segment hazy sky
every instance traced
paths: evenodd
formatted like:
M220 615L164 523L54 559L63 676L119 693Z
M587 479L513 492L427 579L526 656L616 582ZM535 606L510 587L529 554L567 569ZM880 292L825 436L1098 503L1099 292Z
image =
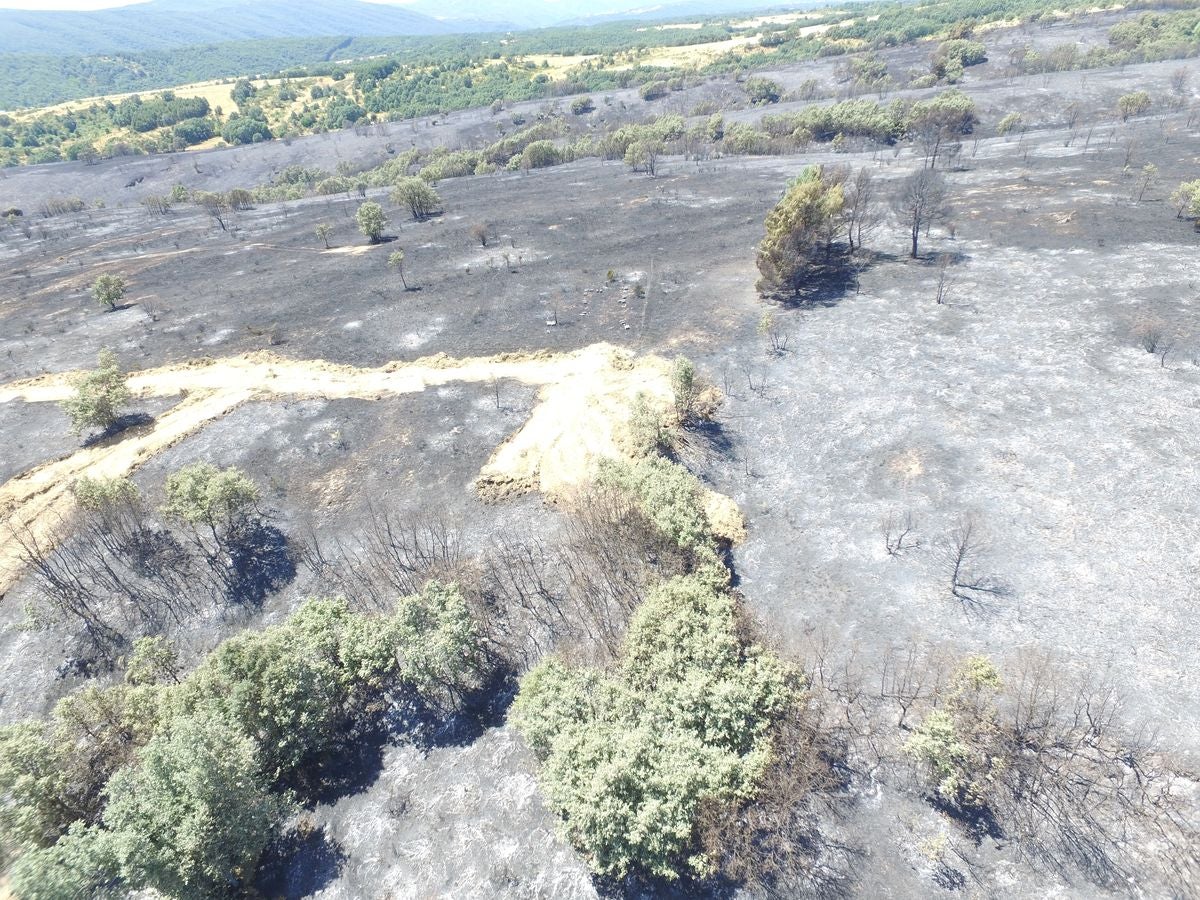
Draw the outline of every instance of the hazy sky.
M140 2L145 2L145 0L0 0L0 8L9 8L35 10L90 10L129 5ZM369 0L369 2L389 2L403 5L404 0Z
M91 10L110 7L129 5L143 0L0 0L0 8L11 8L35 10Z

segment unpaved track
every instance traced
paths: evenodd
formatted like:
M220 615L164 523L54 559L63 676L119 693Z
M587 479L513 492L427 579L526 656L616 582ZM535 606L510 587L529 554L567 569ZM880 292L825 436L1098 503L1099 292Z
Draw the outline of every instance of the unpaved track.
M139 398L181 396L183 400L151 423L34 468L0 485L0 596L10 588L20 576L20 547L12 538L13 531L31 533L43 546L53 544L73 506L71 483L79 477L126 477L149 459L248 401L277 398L372 399L412 393L453 382L517 381L543 387L530 418L494 452L476 482L485 497L537 490L552 498L587 476L596 457L622 457L620 434L626 422L630 402L640 392L663 407L671 401L669 366L658 356L639 357L602 342L569 354L534 353L460 359L438 356L368 370L322 362L290 360L262 352L216 360L206 360L130 373L127 386ZM75 372L42 376L0 386L0 401L57 402L72 394Z

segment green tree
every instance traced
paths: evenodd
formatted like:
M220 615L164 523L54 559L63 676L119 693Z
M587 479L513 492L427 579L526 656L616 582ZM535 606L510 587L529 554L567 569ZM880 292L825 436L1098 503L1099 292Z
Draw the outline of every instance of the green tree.
M73 396L61 401L60 406L70 419L73 433L79 434L86 430L96 428L107 430L115 426L121 417L123 408L130 402L131 396L127 386L125 373L121 370L115 353L107 349L99 352L97 369L79 376L75 381Z
M138 765L115 774L107 789L109 802L102 817L111 851L128 886L148 887L174 898L226 896L240 884L249 883L260 856L287 810L283 802L269 793L269 781L260 773L258 749L253 741L220 716L201 709L194 715L177 718L142 750Z
M90 478L85 476L78 479L71 486L74 497L79 506L88 511L101 513L140 502L140 495L135 484L127 478Z
M744 85L744 89L752 103L756 105L774 103L778 102L782 95L782 89L779 84L769 79L760 77L748 78Z
M226 641L171 695L172 711L177 715L189 715L200 709L215 712L258 744L261 769L273 778L294 780L301 774L305 763L336 746L346 736L348 722L362 699L387 685L396 668L396 641L392 624L354 615L344 600L309 600L285 622L258 632L244 632Z
M626 150L623 162L634 172L644 172L652 177L656 174L658 160L664 149L663 142L653 139L640 139L630 144Z
M1177 207L1177 218L1190 217L1200 217L1200 180L1182 182L1171 195L1170 199Z
M988 802L994 772L1006 764L998 745L1000 728L994 699L1003 685L1000 674L988 657L976 656L967 659L952 675L942 706L929 712L905 744L905 751L925 765L938 794L945 800L965 809L983 806Z
M693 578L676 578L651 591L633 615L619 658L612 670L574 669L552 657L523 677L510 717L541 763L539 782L568 839L583 853L596 873L621 878L633 872L671 880L685 874L706 874L710 864L695 848L697 818L705 803L728 804L750 796L772 756L771 727L795 699L792 678L777 657L740 639L733 598Z
M362 234L367 237L370 243L374 244L379 242L388 220L380 204L373 201L368 201L360 205L356 213L356 219L358 227Z
M616 488L626 493L636 501L646 516L661 532L682 549L687 550L711 544L711 528L705 509L703 488L698 479L685 469L660 456L649 456L633 462L605 459L599 462L596 479L598 485Z
M400 677L427 700L435 700L442 695L459 696L475 684L480 668L480 635L468 605L457 585L434 581L427 582L419 594L401 598L392 619L400 661Z
M829 256L829 239L835 223L842 212L845 200L841 181L828 176L820 166L807 168L801 176L791 182L784 196L768 215L765 221L766 235L758 247L756 261L761 276L756 286L761 293L797 295Z
M327 223L320 223L315 228L315 233L323 242L326 250L330 249L329 236L332 231L332 226Z
M1136 91L1119 96L1117 108L1122 121L1126 121L1130 118L1145 113L1152 105L1151 96L1145 91Z
M68 799L68 777L41 723L24 722L0 727L0 862L4 862L22 849L50 845L68 824L79 816L79 811L73 808Z
M406 281L404 268L405 260L405 253L403 249L398 249L389 254L388 263L389 267L394 269L398 272L405 290L407 291L410 289Z
M258 488L246 473L234 466L222 470L210 463L200 462L182 468L167 477L164 488L166 497L163 511L168 517L193 526L205 526L216 536L221 532L232 532L243 526L257 508L260 495Z
M408 207L412 216L419 221L424 220L442 209L442 205L440 197L434 188L422 178L410 176L399 179L389 197L394 204Z
M152 685L167 682L178 682L181 669L176 650L165 637L143 637L135 640L131 653L126 663L125 680L132 685Z
M1013 112L1004 116L997 124L997 134L1003 136L1015 131L1020 130L1023 126L1023 115L1019 112Z
M108 273L103 273L96 278L91 287L91 293L95 302L109 311L115 310L119 302L124 298L127 288L127 281L120 275Z
M99 898L119 895L104 889L119 877L119 869L108 840L108 832L76 821L56 843L44 848L31 848L16 858L9 871L10 882L15 895L23 900L75 900Z

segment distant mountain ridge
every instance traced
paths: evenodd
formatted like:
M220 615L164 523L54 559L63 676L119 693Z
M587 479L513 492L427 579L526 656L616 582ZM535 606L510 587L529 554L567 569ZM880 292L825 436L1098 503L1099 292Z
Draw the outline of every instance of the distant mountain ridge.
M250 3L236 3L229 0L194 0L185 4L176 0L152 0L144 4L93 11L40 11L0 9L0 53L63 55L88 55L122 51L156 50L242 40L347 35L432 35L483 29L482 25L472 28L469 22L447 23L404 6L343 0L256 0Z
M440 19L452 22L471 20L510 21L523 28L562 25L584 25L624 19L656 19L733 14L766 9L791 9L824 5L822 0L792 0L668 0L520 0L415 0L406 8Z
M52 56L88 56L121 52L158 51L182 47L248 40L345 36L443 35L455 33L527 29L558 25L584 25L629 18L673 18L743 12L769 7L817 5L750 0L669 0L659 3L631 0L419 0L409 3L350 0L152 0L134 5L93 11L55 11L0 9L0 54L36 54Z

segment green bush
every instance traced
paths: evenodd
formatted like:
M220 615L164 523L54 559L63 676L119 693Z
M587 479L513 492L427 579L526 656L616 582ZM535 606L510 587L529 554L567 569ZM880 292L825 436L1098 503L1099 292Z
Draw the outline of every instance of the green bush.
M150 739L159 719L157 690L119 685L109 688L88 687L57 702L49 722L23 722L0 728L0 861L14 853L51 845L73 822L96 819L102 806L101 792L110 775L133 760L135 752Z
M261 747L261 766L273 778L291 779L299 775L306 762L334 748L345 735L346 726L363 698L387 684L396 667L394 631L387 625L352 614L345 600L309 600L284 623L256 632L244 632L222 643L171 696L171 709L174 715L189 715L198 710L216 711Z
M773 149L771 135L765 131L758 130L747 124L738 122L733 122L723 129L722 148L726 153L736 155L762 155L769 154Z
M521 155L521 168L526 169L536 169L558 165L564 161L562 152L549 140L540 140L526 146Z
M429 581L420 593L400 599L391 621L396 648L400 659L399 677L427 700L435 700L443 695L460 696L474 685L480 669L480 635L468 605L456 585Z
M1200 179L1191 181L1182 182L1170 197L1171 201L1177 205L1177 217L1200 217Z
M387 223L387 219L380 204L373 201L368 201L360 205L356 213L356 222L361 233L368 238L369 242L373 244L378 243L382 235L383 230Z
M953 674L942 707L929 712L905 743L905 751L925 765L936 791L945 801L964 809L986 805L994 767L1005 765L1001 754L997 752L998 722L992 699L1003 685L999 673L988 657L976 656L967 659Z
M419 221L426 219L442 209L441 197L428 182L421 177L404 177L397 182L390 196L391 201L397 205L407 207L413 217Z
M817 167L810 167L790 183L784 196L768 214L764 223L765 235L757 250L756 264L761 275L756 287L764 294L797 295L813 275L825 264L832 225L842 213L845 201L843 187L836 173Z
M626 430L628 449L631 455L635 457L651 456L669 448L672 442L671 431L662 423L663 416L651 404L646 394L639 392L631 403Z
M935 66L940 63L944 65L954 60L962 68L981 64L987 61L987 54L985 45L979 42L965 39L951 39L940 44L934 56Z
M196 715L177 718L142 750L137 765L116 774L108 784L109 803L103 815L104 840L127 885L136 888L148 887L175 898L228 896L232 886L248 882L261 854L288 809L283 801L269 792L269 783L261 774L256 743L223 717L201 710Z
M108 310L113 310L124 297L127 289L127 282L121 275L105 273L98 276L92 284L91 291L93 298L97 304Z
M1006 114L997 124L997 134L1002 135L1006 135L1021 128L1023 124L1023 117L1021 113L1017 112Z
M1118 100L1117 108L1122 121L1144 113L1150 109L1152 102L1150 95L1145 91L1136 91L1122 95Z
M686 550L711 544L711 529L704 509L704 491L698 479L682 467L660 457L653 456L631 462L604 459L599 462L596 480L601 486L618 488L632 496L655 526L681 548Z
M648 101L659 99L665 96L671 91L667 81L652 81L644 84L639 88L639 94L643 100Z
M9 869L9 879L16 896L24 900L75 900L112 896L105 889L109 883L120 877L120 871L107 839L109 835L99 829L77 822L55 843L46 847L31 848L20 855Z
M770 728L795 697L787 671L776 656L739 640L733 598L692 578L676 578L651 591L633 616L616 667L610 672L570 668L552 657L524 677L510 717L540 761L539 782L565 833L597 873L618 878L635 873L666 879L707 872L710 864L696 848L697 816L705 803L731 803L751 795L772 754Z
M420 170L419 177L429 184L448 178L461 177L473 174L480 160L480 155L472 151L464 150L438 155L428 161Z
M0 728L0 817L0 861L7 860L22 848L50 845L78 814L70 803L67 776L42 725L38 723L22 722Z
M241 525L256 507L260 497L259 489L245 472L232 466L222 470L211 464L200 462L182 468L167 477L164 487L166 499L162 512L170 518L193 526L203 526L215 531L232 531Z
M138 502L140 495L136 486L128 478L97 478L81 477L72 484L72 493L80 507L88 511L99 512L125 505Z
M782 95L782 89L779 84L769 79L760 77L747 79L743 87L752 103L757 105L778 102Z
M474 687L481 671L481 636L458 588L430 581L420 594L400 600L392 617L354 615L345 600L310 600L281 624L226 640L182 683L172 650L158 639L139 640L127 668L128 684L88 688L59 701L49 722L0 727L0 861L18 855L10 873L21 898L72 900L100 895L101 883L116 878L127 889L149 888L180 899L226 896L249 878L286 806L269 789L282 778L301 785L306 777L305 765L336 749L353 734L354 723L399 679L430 701Z
M98 368L77 378L74 383L74 395L60 402L60 406L70 419L73 433L79 434L88 429L97 428L106 430L114 426L122 415L122 410L130 401L131 395L127 387L125 374L120 369L116 354L106 349L99 352Z

